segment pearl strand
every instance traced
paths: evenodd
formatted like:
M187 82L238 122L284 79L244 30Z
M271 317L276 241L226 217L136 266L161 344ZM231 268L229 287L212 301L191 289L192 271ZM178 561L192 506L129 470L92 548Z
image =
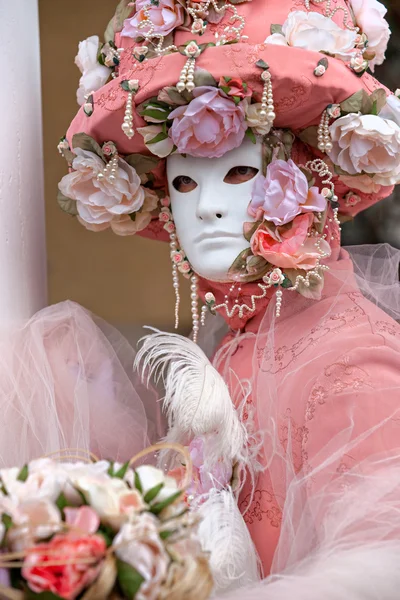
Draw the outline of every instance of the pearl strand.
M114 156L101 172L99 172L96 178L99 182L100 181L106 178L109 182L113 183L114 182L116 178L116 174L118 167L118 156Z
M133 123L132 104L133 96L133 92L128 92L125 111L124 120L123 124L122 124L121 128L125 135L130 139L134 136Z
M199 322L198 299L198 279L197 275L192 275L191 279L190 277L191 283L190 289L191 291L191 310L193 329L193 342L197 343L199 328Z
M177 90L181 93L186 90L189 92L193 91L195 87L194 80L195 62L195 58L189 57L186 62L182 70L180 75L179 80L176 86Z
M266 70L264 70L261 75L261 79L262 79L264 83L261 101L261 108L259 113L261 120L266 121L272 126L276 116L274 109L273 92L271 78L271 74Z
M179 280L179 274L177 266L173 260L173 256L176 251L178 247L177 238L175 233L170 233L170 244L172 267L172 272L173 286L175 294L175 311L174 309L175 322L174 326L177 330L179 326L179 313L180 303Z
M282 297L283 295L282 290L278 289L276 292L276 302L275 311L276 317L279 317L280 316L282 301Z
M328 153L332 150L333 146L330 135L329 126L329 121L330 119L326 109L322 114L321 120L318 129L318 149L322 152Z

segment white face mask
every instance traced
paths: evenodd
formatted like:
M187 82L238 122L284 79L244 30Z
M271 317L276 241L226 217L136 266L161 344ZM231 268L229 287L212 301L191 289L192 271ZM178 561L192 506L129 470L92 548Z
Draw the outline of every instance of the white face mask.
M259 141L255 144L246 139L240 147L229 152L219 159L196 158L174 154L167 159L167 174L172 211L180 244L195 272L206 279L220 281L229 281L228 272L234 261L241 252L250 246L243 234L243 223L255 221L247 211L255 178L262 168L262 147Z

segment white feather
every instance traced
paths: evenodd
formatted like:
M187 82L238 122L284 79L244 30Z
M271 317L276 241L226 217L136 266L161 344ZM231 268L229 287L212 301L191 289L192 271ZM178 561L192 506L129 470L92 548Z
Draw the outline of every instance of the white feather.
M246 525L238 508L236 500L231 490L218 491L214 489L210 493L208 499L200 505L197 511L201 518L198 533L203 549L210 553L210 564L215 584L215 592L220 592L235 589L259 581L259 560L253 543Z
M227 460L234 461L242 458L246 444L246 432L233 405L228 389L223 379L212 365L204 353L194 342L180 335L166 333L154 330L156 332L143 338L135 363L136 368L141 362L142 372L146 374L148 379L153 376L157 382L162 381L165 389L164 405L168 418L169 425L173 430L173 437L177 441L186 437L194 437L212 433L218 433L218 444L212 448L216 455L206 457L208 462L212 462L222 456Z

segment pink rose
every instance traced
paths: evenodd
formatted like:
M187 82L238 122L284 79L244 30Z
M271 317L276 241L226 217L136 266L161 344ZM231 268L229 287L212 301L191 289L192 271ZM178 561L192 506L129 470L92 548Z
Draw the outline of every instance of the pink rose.
M170 222L164 224L164 229L169 233L173 233L175 230L175 225L172 221L168 221Z
M171 203L169 197L168 198L167 196L160 200L160 202L163 207L169 207Z
M326 67L324 65L320 64L314 70L314 75L318 77L320 77L324 75L326 71Z
M147 188L143 188L145 193L145 197L144 202L140 210L134 214L133 220L130 215L121 215L114 218L111 222L111 228L114 233L121 236L133 235L138 232L146 228L152 220L152 212L157 208L158 202L158 197L155 192Z
M101 158L92 152L78 148L74 149L76 156L72 163L73 171L63 177L59 185L60 191L67 197L77 201L77 209L80 221L87 229L94 230L105 229L109 227L113 219L119 215L130 214L137 211L142 207L145 197L145 193L135 169L120 157L118 161L118 168L113 181L106 177L98 179L98 175L102 174L105 164Z
M143 8L147 8L149 19L154 27L153 33L160 35L166 36L176 28L182 25L184 21L184 10L180 3L170 0L160 0L156 3L153 3L148 0L136 0L136 12L134 16L125 20L121 35L135 39L143 37L143 33L147 33L150 29L149 25L143 25L147 19Z
M282 272L279 268L275 268L275 269L268 273L267 275L263 277L263 281L268 284L276 286L282 284L285 279L285 278Z
M174 263L178 265L183 262L184 258L184 253L181 251L175 251L171 253L171 258Z
M313 214L303 214L295 218L289 226L280 227L275 230L266 224L261 225L254 234L251 240L251 249L254 255L261 256L267 261L273 265L282 268L288 268L308 270L312 269L316 266L318 258L321 258L321 254L316 246L316 238L306 236L313 221ZM331 252L330 246L326 241L320 239L319 243L321 250L329 256Z
M309 188L307 179L304 174L291 159L287 161L277 159L268 165L266 177L258 176L255 180L251 202L249 206L249 214L259 220L263 218L277 225L283 225L293 220L297 215L307 212L322 212L326 209L327 201L316 187Z
M50 592L68 600L73 600L98 577L100 568L99 564L106 552L106 544L104 538L98 535L88 536L75 536L67 534L55 536L51 541L45 544L39 544L30 549L24 560L22 571L22 575L27 582L31 590L36 593ZM65 560L68 564L55 566L45 564ZM82 562L82 558L86 561L93 559L89 562ZM75 564L70 562L76 560Z
M344 198L346 207L353 207L360 203L362 201L361 200L360 196L351 191L349 192L348 192Z
M240 146L243 140L247 126L245 119L245 112L242 103L235 105L234 101L225 97L219 89L211 86L202 86L195 88L193 93L194 99L187 105L176 108L169 116L173 121L169 134L179 153L199 157L217 158L222 156L227 152Z
M336 119L340 117L341 115L341 108L339 104L332 104L327 107L327 113L332 119Z
M104 143L102 147L103 154L108 157L110 157L117 153L117 149L115 143L111 141Z
M179 271L184 274L186 274L190 272L191 268L189 263L187 260L183 260L178 266Z
M168 214L164 212L160 212L159 216L159 220L164 223L166 223L171 220L169 215Z

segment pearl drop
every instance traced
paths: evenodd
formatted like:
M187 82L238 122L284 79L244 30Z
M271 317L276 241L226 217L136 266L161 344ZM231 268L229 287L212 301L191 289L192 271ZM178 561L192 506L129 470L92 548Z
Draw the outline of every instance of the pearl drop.
M267 116L268 120L273 121L276 117L276 116L275 112L271 111L267 113Z
M178 91L178 92L182 92L184 91L186 87L184 82L183 81L179 81L176 86L176 87Z
M123 126L122 124L121 128L124 132L128 132L130 129L130 125L127 123L123 123Z
M195 88L195 84L193 82L189 81L186 85L186 90L190 92L194 90Z
M329 142L325 144L325 148L327 152L330 152L333 148L333 144L330 142Z

